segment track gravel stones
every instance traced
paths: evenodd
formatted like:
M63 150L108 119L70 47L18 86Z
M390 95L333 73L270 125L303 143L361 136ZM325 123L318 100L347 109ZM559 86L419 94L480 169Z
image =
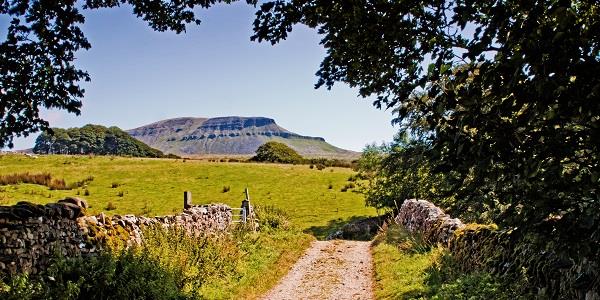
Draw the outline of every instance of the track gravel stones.
M318 299L373 299L372 286L372 259L370 251L370 242L337 240L331 241L315 241L305 254L294 266L286 276L262 299L269 300Z

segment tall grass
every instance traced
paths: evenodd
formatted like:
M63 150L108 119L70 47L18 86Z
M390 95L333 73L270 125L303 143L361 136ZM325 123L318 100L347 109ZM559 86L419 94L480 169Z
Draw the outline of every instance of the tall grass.
M312 238L288 226L284 229L283 222L271 222L267 223L261 222L258 226L263 230L253 231L243 227L235 228L229 232L196 236L190 236L181 228L164 229L160 227L144 228L144 244L125 250L117 250L94 257L65 259L57 258L53 265L43 274L33 277L22 275L0 278L0 299L240 299L256 299L275 285L310 244ZM259 212L263 220L271 220L285 218L281 213L272 208Z
M65 179L60 179L54 178L50 173L46 172L38 173L33 173L26 172L22 173L17 173L5 175L0 175L0 185L34 184L39 185L47 186L51 190L70 190L81 187L85 186L89 182L93 181L94 177L93 176L89 176L82 180L74 182L70 184L66 184Z

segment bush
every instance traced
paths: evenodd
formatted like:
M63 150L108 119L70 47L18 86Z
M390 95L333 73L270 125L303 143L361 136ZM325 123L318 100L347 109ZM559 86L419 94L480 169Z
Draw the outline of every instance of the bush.
M257 149L256 154L251 160L253 161L262 162L282 163L295 164L302 163L304 159L297 152L286 145L282 143L270 141L262 145Z
M226 193L230 191L231 190L230 186L223 186L222 191L224 193Z
M257 206L255 209L256 216L259 222L259 230L272 229L283 229L285 230L290 228L290 224L289 217L286 212L282 210L272 206Z
M109 211L117 209L116 205L112 202L109 202L105 208L105 210Z
M342 187L341 192L346 192L347 190L355 188L357 186L352 182L351 182L347 184Z

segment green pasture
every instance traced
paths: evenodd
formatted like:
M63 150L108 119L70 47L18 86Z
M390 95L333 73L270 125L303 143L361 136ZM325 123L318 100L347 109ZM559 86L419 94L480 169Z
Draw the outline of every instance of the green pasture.
M36 158L20 155L0 155L0 175L25 172L35 173L50 172L54 178L64 179L68 183L82 180L89 176L95 177L87 186L72 190L52 191L44 186L25 184L9 186L0 186L0 205L10 205L23 200L39 203L53 202L68 196L85 198L91 206L90 213L95 214L103 211L109 214L143 214L148 216L171 214L181 211L183 206L183 191L192 191L193 204L224 203L234 207L239 207L244 197L243 191L247 186L250 191L251 202L256 205L270 205L285 210L295 225L320 237L352 217L376 215L374 208L365 207L363 196L351 189L345 192L340 191L348 182L348 177L354 173L351 169L340 168L310 169L308 165L290 165L210 162L197 160L133 158L92 156L40 156ZM115 209L107 210L109 201Z

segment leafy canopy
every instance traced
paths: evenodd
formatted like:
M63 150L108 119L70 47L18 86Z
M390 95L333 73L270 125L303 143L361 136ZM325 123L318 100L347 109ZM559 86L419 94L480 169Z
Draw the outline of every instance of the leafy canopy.
M49 134L45 132L38 136L33 149L34 153L43 154L85 154L108 155L130 156L139 157L174 157L172 156L165 156L162 152L147 145L133 138L129 134L117 127L113 127L107 128L103 126L89 124L80 128L72 128L66 129L56 128L52 128L53 134Z
M88 50L91 46L80 27L85 20L79 8L94 9L115 7L126 4L132 6L134 15L148 22L150 27L158 31L184 32L188 23L200 23L193 11L195 7L208 8L217 3L230 3L237 0L181 0L159 1L131 0L56 0L52 1L34 0L0 0L0 14L9 18L6 39L0 43L0 148L13 146L12 140L16 136L24 136L42 130L49 130L49 123L39 116L40 108L65 110L79 115L85 90L79 85L81 81L89 81L90 77L87 72L78 68L74 63L76 51ZM250 4L255 4L256 0L246 0Z
M318 71L316 87L331 87L339 81L358 88L359 95L375 97L374 106L393 109L402 128L423 145L418 154L426 157L432 173L445 175L448 188L438 193L443 197L455 196L454 209L481 213L493 210L497 222L547 232L557 238L582 241L593 236L600 223L598 190L600 174L599 144L600 136L600 3L594 0L498 1L454 0L394 1L291 0L267 2L261 6L254 24L255 40L276 43L286 39L296 23L316 28L323 37L321 41L327 52Z
M256 154L251 160L261 162L284 163L290 163L294 164L303 162L303 157L298 154L295 150L284 144L279 142L270 141L262 145L257 149Z

